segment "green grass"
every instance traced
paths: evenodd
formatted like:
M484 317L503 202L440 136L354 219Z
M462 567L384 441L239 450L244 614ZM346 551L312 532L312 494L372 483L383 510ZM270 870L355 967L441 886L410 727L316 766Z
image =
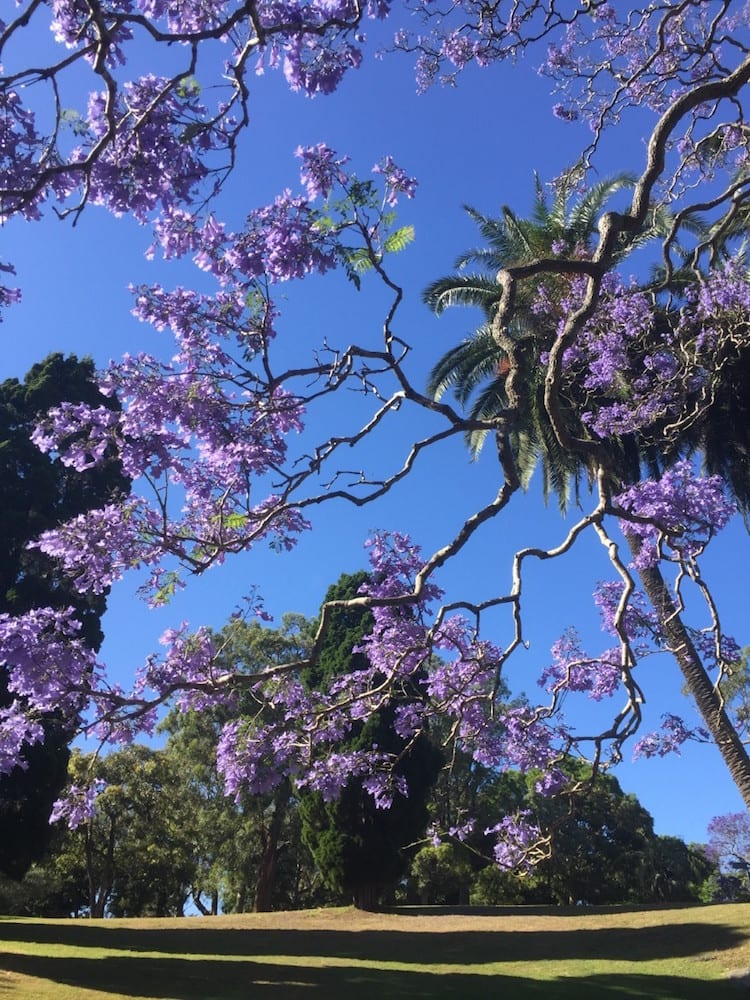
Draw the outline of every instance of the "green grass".
M389 1000L393 997L536 1000L737 1000L750 991L727 976L731 970L750 969L750 904L729 906L562 911L518 909L467 915L415 910L389 914L364 914L350 909L176 920L64 921L0 918L0 1000L238 1000L246 998L295 998L308 991L330 1000Z

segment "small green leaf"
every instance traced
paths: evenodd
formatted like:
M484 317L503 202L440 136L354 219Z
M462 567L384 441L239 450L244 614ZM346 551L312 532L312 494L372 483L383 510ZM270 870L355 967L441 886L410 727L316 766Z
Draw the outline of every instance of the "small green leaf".
M392 253L399 252L406 248L415 239L414 226L408 225L400 228L389 235L386 239L383 247L384 253Z
M242 528L247 524L248 518L247 514L233 513L223 517L223 525L231 530L238 530Z

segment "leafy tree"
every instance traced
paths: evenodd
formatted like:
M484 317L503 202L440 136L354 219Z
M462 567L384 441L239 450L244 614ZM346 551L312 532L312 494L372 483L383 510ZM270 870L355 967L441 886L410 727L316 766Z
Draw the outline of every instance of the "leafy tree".
M119 916L180 916L195 877L195 849L191 827L195 804L186 792L179 763L163 751L135 744L98 759L74 750L71 760L71 780L79 786L93 773L95 779L105 784L88 819L69 832L51 856L52 869L62 881L71 897L76 893L82 898L82 908L90 917Z
M750 814L744 812L713 817L708 828L709 839L706 851L719 867L721 873L734 878L735 884L728 893L735 897L741 896L746 899L750 894ZM725 884L723 894L727 894L729 886Z
M396 731L396 708L420 699L419 676L411 678L398 694L391 693L364 723L354 725L341 748L350 754L374 746L397 761L392 774L394 783L405 782L409 794L402 794L397 787L387 808L353 776L346 782L336 798L327 798L319 791L303 792L299 801L303 838L330 888L350 898L358 908L373 909L406 870L411 846L422 836L427 822L427 799L443 760L439 751L422 733L411 741ZM320 685L348 673L372 669L362 645L363 638L377 626L367 608L338 607L326 633L317 663L304 677L307 685ZM352 575L345 574L326 592L325 603L344 601L356 596L369 577L362 572Z
M627 901L638 898L641 887L639 882L649 846L655 838L652 818L633 795L624 794L615 778L608 774L598 776L582 795L569 799L538 799L537 808L544 813L541 825L554 830L550 857L539 864L532 877L534 888L529 890L533 897L538 892L541 897L540 901L571 904L581 901L590 904L601 904Z
M435 846L429 845L420 849L413 858L410 868L410 879L418 894L420 903L435 905L454 905L468 902L468 892L472 875L472 869L465 856L449 843L442 843Z
M81 594L53 559L28 544L44 531L58 527L63 521L126 495L129 485L114 458L81 473L43 455L30 440L36 422L53 406L65 402L105 406L116 412L117 401L104 397L95 385L93 361L54 353L30 369L23 382L11 378L0 385L0 507L3 512L3 544L0 556L0 612L16 617L37 608L73 606L84 640L91 649L98 649L102 640L100 621L106 606L106 592ZM50 836L49 819L54 801L65 783L69 744L79 720L65 717L62 712L50 711L43 714L44 742L24 749L22 765L0 775L0 871L18 877L40 856ZM7 669L0 668L0 708L10 707L15 699L9 691Z
M641 897L644 901L687 902L699 901L704 898L705 885L712 877L717 867L702 845L687 844L679 838L670 836L657 836L650 846L644 869L644 884Z
M583 787L580 793L553 798L540 794L537 775L530 771L525 781L525 798L519 805L532 811L540 824L552 833L546 857L520 879L511 872L485 866L475 877L472 901L479 904L532 903L571 905L581 902L592 905L632 902L687 902L699 900L702 885L712 872L713 865L700 848L687 845L678 838L656 836L652 817L633 794L624 794L613 774L600 774L592 779L589 770L569 760L564 770ZM508 797L506 809L515 811L519 808L518 791L516 787Z
M179 769L193 805L189 826L194 841L197 870L191 893L194 904L202 913L237 912L297 908L317 901L309 872L310 864L303 846L292 786L287 780L271 793L228 797L216 770L216 746L222 727L238 714L236 704L183 713L173 709L161 728L169 734L165 750ZM251 674L271 664L305 657L313 642L312 623L299 615L285 614L280 629L262 628L257 622L231 621L216 637L220 666ZM242 710L252 714L252 694L245 695Z

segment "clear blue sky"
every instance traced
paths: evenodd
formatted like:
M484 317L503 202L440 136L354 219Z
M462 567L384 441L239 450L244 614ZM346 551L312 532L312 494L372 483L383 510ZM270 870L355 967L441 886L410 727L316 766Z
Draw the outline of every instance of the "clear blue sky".
M417 199L402 204L400 219L416 226L416 244L391 262L391 271L408 293L396 331L413 345L413 370L417 382L444 350L472 329L478 317L465 310L436 320L420 302L420 292L433 278L450 271L455 255L478 240L461 207L467 202L491 214L507 203L522 215L531 205L534 169L547 181L575 160L590 136L585 128L557 122L550 112L549 82L537 76L530 62L465 73L458 87L417 96L408 59L392 56L351 73L334 96L312 100L288 92L280 75L270 73L251 81L251 128L242 143L236 174L215 209L217 216L235 221L298 180L294 147L323 141L349 155L361 175L386 153L419 179ZM219 627L254 583L277 618L287 610L315 614L329 582L365 564L363 541L374 526L406 530L429 552L447 541L466 516L493 497L501 477L491 448L473 465L457 441L435 453L407 486L377 507L354 510L336 504L314 515L315 528L290 556L257 550L203 576L168 609L151 613L135 601L133 580L115 588L104 624L107 637L101 656L112 665L113 678L124 684L167 626L183 619ZM26 226L15 221L5 227L2 257L14 261L25 298L8 312L0 331L3 341L3 377L23 377L29 366L53 350L89 354L101 365L129 350L171 351L167 338L131 318L128 283L163 281L167 286L201 279L191 265L164 265L144 259L151 234L128 219L115 219L100 209L87 209L75 228L50 216L41 223ZM618 775L625 790L635 792L655 818L657 831L702 841L711 816L743 808L741 800L713 747L687 747L682 758L624 765ZM603 554L592 544L557 565L534 572L528 601L530 650L517 654L513 681L536 698L536 677L547 662L549 647L567 625L578 624L592 652L604 647L589 597L596 580L608 574ZM554 545L566 532L555 506L546 511L533 484L530 495L515 497L511 507L439 579L451 598L478 600L508 590L511 553L525 545ZM342 345L362 337L361 326L382 322L381 298L366 289L359 295L340 278L283 286L281 333L295 347L327 340ZM747 644L747 537L740 524L719 541L710 564L722 590L723 627ZM661 712L668 708L693 718L675 665L663 654L640 668L648 697L646 729L656 727ZM645 149L639 132L626 126L603 146L597 165L601 174L642 167ZM385 453L406 454L411 426L403 420L378 445ZM507 627L498 619L496 641L508 641Z

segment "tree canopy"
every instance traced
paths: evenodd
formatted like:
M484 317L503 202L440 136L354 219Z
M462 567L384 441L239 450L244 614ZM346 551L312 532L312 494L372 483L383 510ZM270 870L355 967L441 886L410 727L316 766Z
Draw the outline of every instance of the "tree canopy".
M33 551L52 557L80 594L98 596L133 572L147 601L164 606L185 581L261 544L287 554L314 525L317 510L337 504L371 508L398 495L422 461L453 440L495 440L496 495L478 503L430 555L396 526L372 533L367 580L356 595L327 599L310 646L245 667L226 661L221 640L205 625L174 624L127 690L109 682L79 626L76 601L10 609L0 616L0 652L10 698L0 709L0 772L9 772L42 737L46 713L113 743L151 729L167 704L195 712L216 705L228 713L217 738L217 766L231 795L283 795L291 779L332 801L355 779L378 807L397 807L408 788L400 768L440 719L446 760L465 754L490 771L535 772L546 795L568 795L577 782L560 764L577 756L598 774L619 763L628 745L643 756L661 755L694 738L715 742L744 801L750 807L750 761L744 741L745 717L722 697L722 686L742 659L706 577L704 554L720 530L750 506L747 423L750 299L746 239L750 194L750 130L744 114L750 70L746 12L725 0L693 0L627 9L616 3L485 3L461 0L443 13L424 0L358 4L321 2L160 4L147 0L61 0L53 6L26 0L0 25L3 217L32 224L51 210L73 223L98 205L153 229L152 255L197 264L196 281L133 287L134 315L176 339L169 357L135 350L97 374L100 391L121 408L93 399L56 402L32 433L38 448L84 476L116 456L134 490L40 530ZM530 223L508 208L498 222L481 216L493 252L464 257L489 263L477 295L456 279L427 291L435 306L464 298L482 306L483 325L467 357L454 351L426 388L399 318L405 293L391 273L391 258L413 242L414 230L397 219L396 206L414 195L417 181L388 155L363 179L346 155L322 143L299 147L300 187L242 215L221 198L252 129L250 73L280 69L292 90L323 97L369 56L363 26L369 17L395 28L388 48L415 54L419 87L459 82L463 70L529 57L555 89L554 116L591 127L572 191L569 171ZM600 546L606 576L594 593L607 644L590 652L572 623L565 623L536 687L504 692L527 638L525 595L531 568L580 553L589 539ZM439 571L456 565L520 499L535 458L541 458L549 489L563 494L574 479L580 508L557 544L518 548L491 595L442 591ZM304 352L279 330L285 282L327 282L336 269L357 289L378 285L378 322L322 337L316 351ZM641 664L656 653L675 659L702 720L697 726L670 710L659 733L641 731L650 677ZM544 855L545 831L522 810L487 825L487 850L501 867L522 866ZM633 175L596 185L597 153L627 118L643 138ZM327 642L341 614L372 624L358 658L342 673L325 665ZM55 812L75 824L92 813L91 791L76 784ZM383 743L376 719L389 705L399 744ZM237 615L263 618L261 580ZM478 408L469 402L478 375L490 378L491 394ZM39 32L49 32L40 62L28 58ZM19 291L5 284L0 306L13 307ZM448 382L459 389L456 406L439 393ZM649 266L627 271L633 250ZM571 707L588 699L580 724Z

